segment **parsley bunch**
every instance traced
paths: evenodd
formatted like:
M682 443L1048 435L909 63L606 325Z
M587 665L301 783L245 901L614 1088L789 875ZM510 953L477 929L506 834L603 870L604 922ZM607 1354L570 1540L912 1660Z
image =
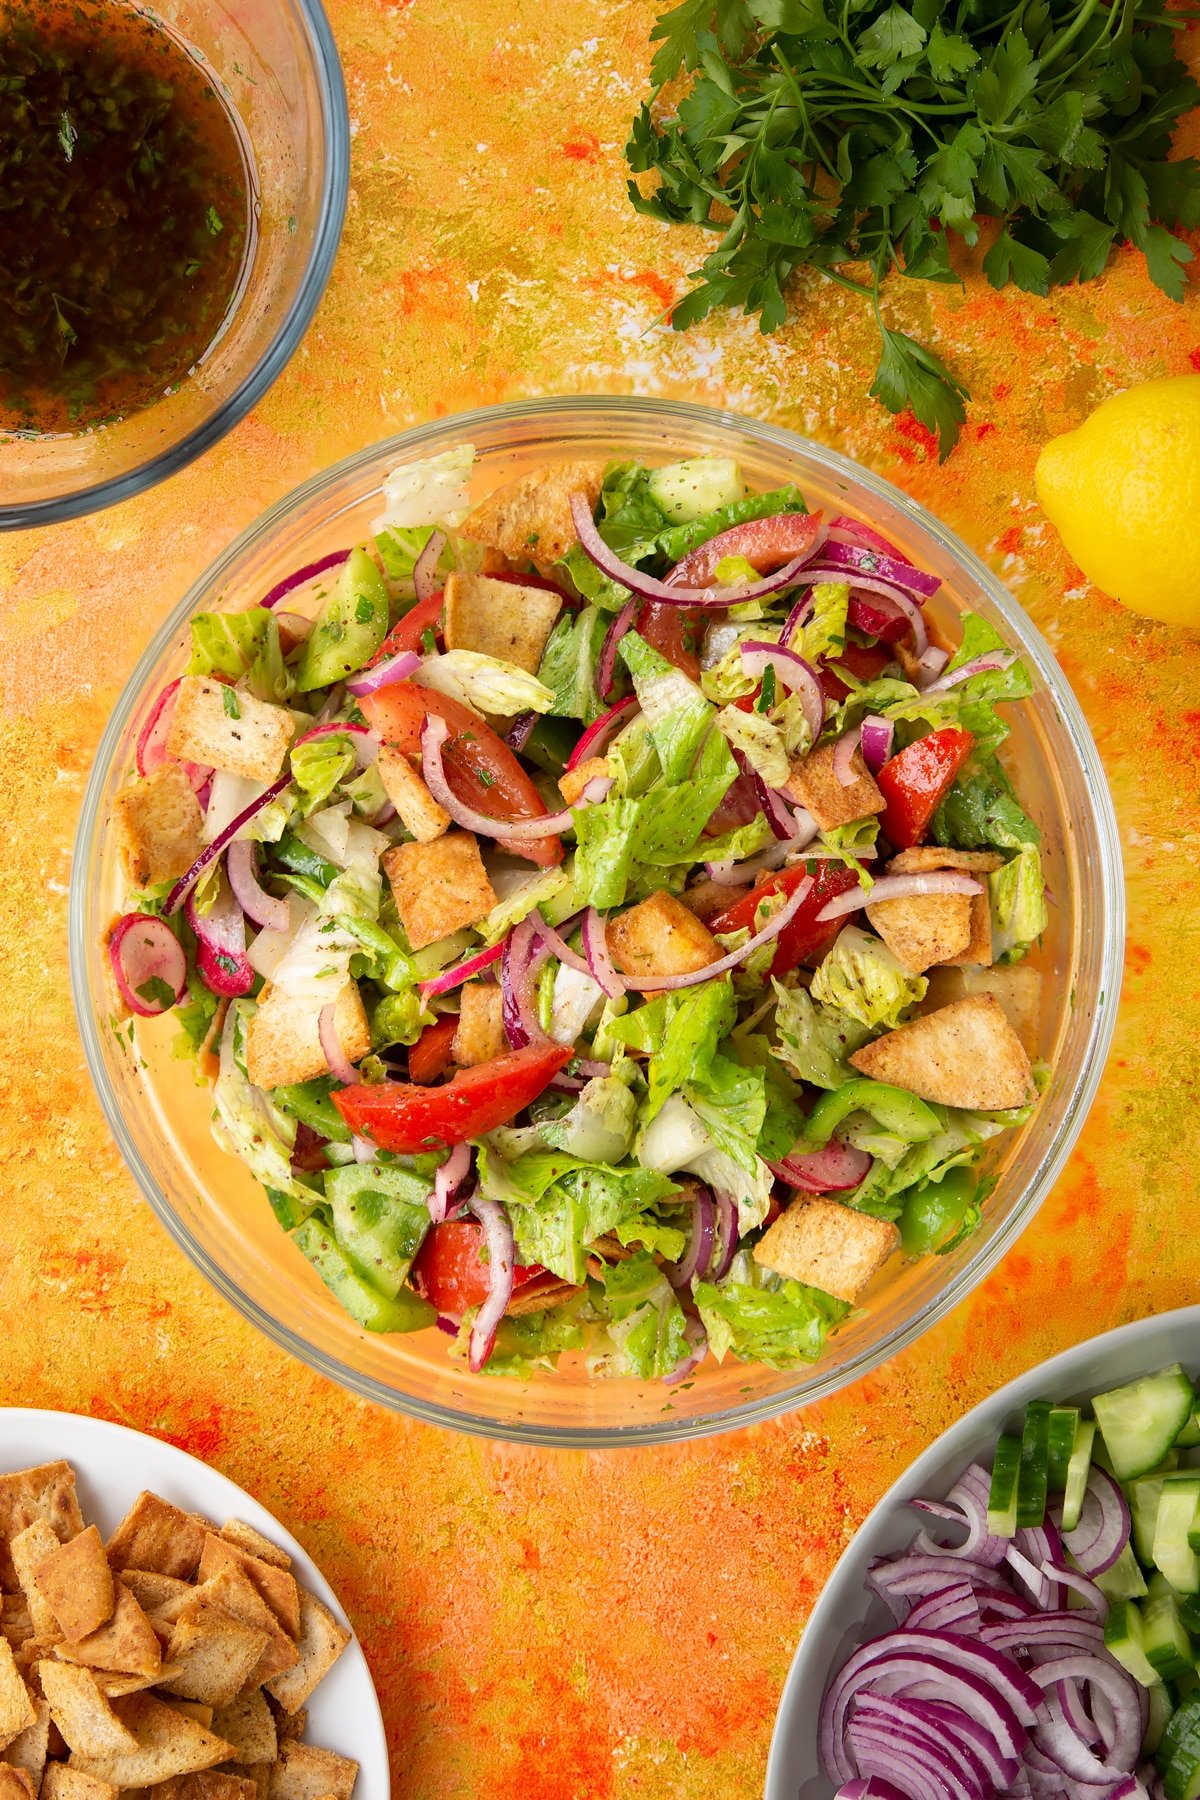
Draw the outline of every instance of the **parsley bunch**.
M895 413L907 407L938 436L943 459L957 440L969 392L931 349L883 323L880 284L892 270L911 279L953 282L948 232L975 243L981 213L1001 222L982 267L991 284L1045 295L1053 285L1099 277L1118 238L1142 250L1152 279L1173 299L1182 299L1192 250L1169 228L1200 225L1200 161L1167 161L1173 129L1200 91L1175 53L1173 33L1185 15L1166 12L1165 0L811 0L684 0L656 21L652 95L634 122L626 154L634 172L657 171L660 181L648 194L630 181L630 198L643 214L706 227L720 238L671 316L681 330L717 306L742 306L770 333L785 321L787 279L804 265L871 301L882 339L881 357L871 393ZM663 109L662 89L685 69L693 76L674 110ZM865 280L847 273L846 265L865 265Z

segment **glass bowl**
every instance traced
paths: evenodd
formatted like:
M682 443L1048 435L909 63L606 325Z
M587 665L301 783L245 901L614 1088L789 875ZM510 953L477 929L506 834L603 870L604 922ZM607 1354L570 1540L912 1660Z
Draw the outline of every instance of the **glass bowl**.
M349 118L339 58L320 0L160 0L141 8L217 72L226 101L240 123L255 168L257 241L242 286L221 333L192 372L170 394L116 422L76 434L0 435L0 529L20 529L55 523L127 499L181 469L222 437L258 403L294 353L325 289L343 225L349 178Z
M577 1445L614 1445L677 1439L748 1424L835 1392L914 1340L975 1287L1029 1222L1063 1165L1096 1091L1115 1018L1123 944L1124 903L1117 829L1103 770L1082 713L1039 631L982 562L928 513L887 482L822 446L745 417L657 399L587 398L521 402L439 420L363 451L299 488L241 536L179 603L133 671L105 731L85 798L75 857L70 904L71 969L76 1010L92 1077L122 1154L168 1231L221 1292L282 1346L365 1397L428 1421L512 1440ZM199 610L244 608L295 568L361 536L380 509L380 481L398 463L465 443L475 444L475 497L549 458L619 453L659 462L707 452L736 457L755 488L797 482L811 504L863 515L946 583L930 608L945 623L966 605L990 617L1036 673L1037 694L1015 711L1008 759L1018 766L1022 797L1044 829L1048 881L1056 902L1040 956L1046 974L1043 1040L1053 1076L1029 1127L1000 1140L996 1186L979 1232L952 1255L908 1265L870 1294L856 1317L832 1339L823 1361L795 1372L710 1361L681 1387L589 1378L581 1358L564 1358L558 1372L523 1381L469 1376L439 1332L373 1337L349 1320L275 1222L264 1193L238 1160L220 1151L209 1135L209 1100L185 1063L172 1059L170 1017L138 1024L135 1046L114 1024L100 934L122 904L124 883L109 822L111 805L132 764L136 739L156 695L187 660L189 618Z

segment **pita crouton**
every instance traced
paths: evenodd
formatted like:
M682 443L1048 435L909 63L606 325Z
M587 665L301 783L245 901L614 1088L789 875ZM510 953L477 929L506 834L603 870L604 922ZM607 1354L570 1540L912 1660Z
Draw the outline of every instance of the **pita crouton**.
M328 1796L335 1800L350 1800L358 1770L358 1763L332 1752L292 1740L284 1740L279 1747L279 1759L272 1768L268 1792L269 1800L321 1800Z
M982 898L986 911L987 891L980 896L933 894L902 897L866 906L866 915L871 925L902 964L914 973L922 973L933 965L950 962L970 945L972 935L971 910L974 898Z
M1025 961L1017 964L987 968L963 968L961 974L962 990L967 994L990 994L1001 1007L1029 1056L1036 1057L1039 1049L1043 978L1040 971Z
M206 1535L199 1571L201 1581L208 1582L224 1570L236 1570L246 1578L271 1610L287 1634L295 1640L300 1632L299 1588L293 1575L211 1532Z
M453 1058L458 1067L470 1067L484 1063L508 1052L510 1048L503 1024L503 997L499 985L493 982L470 981L462 988L459 1016L452 1047Z
M928 845L914 847L898 854L888 866L888 873L918 873L946 870L960 871L978 877L982 892L968 898L969 914L969 937L964 947L952 955L936 958L938 962L954 965L990 965L992 961L992 933L991 910L986 877L1002 865L1005 859L996 852L960 851L941 846Z
M35 1721L6 1745L3 1753L5 1761L12 1767L24 1770L29 1776L36 1790L41 1780L47 1757L49 1740L52 1724L49 1706L44 1697L38 1696L33 1701Z
M250 1082L265 1088L298 1083L329 1073L329 1064L319 1039L320 1002L289 995L270 985L263 988L247 1033L247 1068ZM359 1061L370 1049L369 1025L356 980L347 979L334 1000L334 1023L340 1045L351 1062Z
M270 1762L231 1765L231 1771L254 1783L257 1800L267 1800L267 1796L271 1771L274 1765L274 1759Z
M894 1224L870 1216L838 1202L823 1197L793 1202L766 1231L752 1252L759 1265L851 1303L856 1299L899 1244L901 1236Z
M201 853L203 816L190 779L179 764L165 762L145 777L119 791L113 805L113 824L121 857L129 880L139 886L173 880L185 872Z
M40 1790L40 1800L116 1800L117 1790L115 1786L60 1762L48 1762L45 1769Z
M602 485L605 463L590 459L545 466L497 488L470 514L460 528L460 534L495 549L513 565L530 562L545 575L576 542L577 537L570 508L571 495L581 491L594 511Z
M232 1618L263 1633L268 1641L244 1686L257 1687L272 1677L294 1667L299 1661L299 1652L294 1638L285 1628L244 1570L235 1563L219 1565L204 1583L193 1591L198 1602L217 1608Z
M288 1553L273 1543L245 1522L230 1518L221 1528L219 1536L261 1560L286 1570L291 1569L291 1559Z
M28 1772L0 1762L0 1800L36 1800L37 1790Z
M295 1713L307 1700L351 1640L351 1633L342 1626L320 1600L306 1590L300 1589L300 1627L298 1637L300 1660L296 1667L274 1677L266 1684L268 1691L287 1713Z
M179 1578L141 1569L127 1569L119 1571L117 1579L130 1590L153 1624L159 1624L158 1614L175 1603L183 1603L194 1591L192 1584ZM172 1624L175 1616L168 1611L167 1622Z
M431 842L445 833L452 823L451 816L432 795L422 776L405 755L390 745L383 744L376 757L375 766L385 791L406 829L419 843Z
M412 950L418 950L480 920L494 907L497 898L484 868L475 835L456 829L432 842L400 845L384 854L382 862L392 888L400 918Z
M278 1743L277 1728L271 1709L261 1691L255 1691L215 1710L212 1725L214 1732L234 1746L234 1760L239 1763L273 1762L277 1757Z
M557 782L565 804L573 808L579 801L588 782L593 779L606 779L612 776L613 770L607 758L600 756L586 759L575 767L564 772Z
M207 1770L175 1778L156 1785L153 1800L257 1800L258 1789L255 1780L218 1770Z
M703 877L684 890L679 897L681 903L700 920L706 924L751 891L749 884L727 885Z
M17 1665L12 1648L5 1638L0 1643L0 1746L5 1745L36 1722L36 1716L33 1703Z
M855 778L849 785L842 785L833 770L834 746L830 744L818 748L804 758L792 760L790 779L782 791L791 799L805 807L821 830L831 830L865 817L879 814L884 810L885 802L859 751L854 752L851 762L851 770Z
M160 1670L162 1658L158 1639L149 1620L129 1589L117 1583L115 1608L112 1617L102 1627L80 1640L58 1644L56 1653L63 1660L100 1670L132 1674L155 1674Z
M448 574L445 585L444 633L447 649L462 649L497 658L536 675L547 641L563 604L561 595L540 588L523 586L483 575L457 571Z
M147 1694L138 1694L117 1702L114 1710L132 1733L138 1746L133 1751L105 1757L83 1757L72 1752L71 1765L123 1789L153 1784L177 1776L212 1767L231 1758L232 1746L174 1708Z
M33 1627L26 1600L23 1594L0 1596L0 1632L15 1650L33 1635Z
M272 1696L270 1702L278 1739L303 1739L307 1730L308 1710L305 1706L292 1713L287 1713Z
M109 1561L114 1570L139 1570L186 1580L195 1574L203 1547L204 1527L192 1516L153 1494L143 1491L111 1537L107 1548Z
M225 683L207 677L184 676L180 683L165 746L170 756L211 766L247 778L270 784L280 775L294 732L294 721L288 708L259 700L240 688L236 692Z
M720 958L721 949L712 934L678 898L661 890L608 922L606 937L610 954L619 971L631 976L672 975L697 972Z
M142 1674L128 1674L97 1669L91 1670L100 1689L110 1700L124 1697L156 1686L171 1674L170 1666L164 1662L155 1672Z
M74 1639L84 1638L110 1618L116 1606L112 1573L98 1529L94 1524L64 1545L57 1545L34 1569L34 1582L65 1636Z
M36 1582L35 1571L44 1559L59 1546L59 1540L47 1521L38 1518L11 1540L10 1550L17 1579L25 1598L35 1634L41 1639L53 1639L61 1635L55 1615Z
M515 1292L506 1310L506 1315L512 1317L530 1316L548 1310L585 1290L561 1279L552 1280L542 1287L543 1276L525 1284Z
M159 1686L165 1691L212 1707L230 1704L250 1678L270 1640L267 1633L202 1603L193 1602L178 1618L168 1648L171 1676L160 1678Z
M971 1110L992 1111L1018 1107L1035 1098L1036 1091L1028 1056L999 1003L991 994L975 994L952 1003L884 1035L850 1055L849 1062L862 1074L906 1089L930 1102Z
M44 1520L60 1541L65 1542L83 1530L84 1523L79 1507L74 1473L67 1461L55 1462L0 1476L0 1589L11 1591L18 1585L8 1545L12 1538L38 1518Z
M134 1735L120 1720L89 1669L47 1659L38 1665L39 1678L54 1722L70 1750L86 1757L116 1755L133 1751L138 1746Z

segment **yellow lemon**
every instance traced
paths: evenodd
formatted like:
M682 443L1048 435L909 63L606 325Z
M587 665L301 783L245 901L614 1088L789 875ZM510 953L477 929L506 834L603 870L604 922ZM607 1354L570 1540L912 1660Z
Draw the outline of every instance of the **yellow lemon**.
M1091 582L1134 611L1169 624L1200 628L1200 374L1151 380L1106 399L1080 427L1050 440L1039 455L1035 476L1038 498L1073 559Z

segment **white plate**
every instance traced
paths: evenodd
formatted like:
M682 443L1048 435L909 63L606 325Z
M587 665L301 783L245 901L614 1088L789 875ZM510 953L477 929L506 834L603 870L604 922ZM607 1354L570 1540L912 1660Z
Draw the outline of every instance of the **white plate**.
M1128 1325L1093 1339L1048 1360L980 1403L918 1458L872 1511L842 1556L809 1619L786 1682L772 1737L764 1800L830 1800L836 1788L821 1772L817 1749L817 1726L822 1697L831 1677L859 1644L895 1623L886 1608L864 1585L868 1565L876 1556L892 1554L909 1545L920 1524L906 1503L916 1496L943 1498L964 1468L977 1458L989 1468L998 1435L1018 1424L1027 1402L1036 1398L1078 1401L1178 1361L1193 1372L1200 1358L1200 1306L1193 1306Z
M220 1525L233 1516L246 1522L290 1554L297 1581L318 1597L343 1624L349 1626L333 1592L305 1552L269 1512L229 1480L190 1455L153 1437L107 1422L73 1414L42 1410L0 1408L0 1474L65 1458L76 1471L82 1515L107 1538L142 1489L148 1489L185 1510L196 1510ZM309 1699L306 1740L360 1762L353 1800L390 1800L389 1763L383 1722L370 1672L356 1636Z

